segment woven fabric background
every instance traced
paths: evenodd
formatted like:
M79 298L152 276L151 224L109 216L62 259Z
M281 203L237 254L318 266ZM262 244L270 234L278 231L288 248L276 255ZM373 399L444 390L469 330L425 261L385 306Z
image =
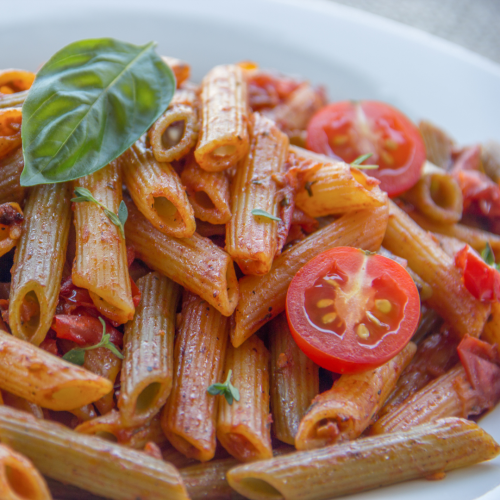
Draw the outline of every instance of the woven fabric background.
M330 0L339 3L371 12L412 26L446 39L480 54L500 64L500 0Z

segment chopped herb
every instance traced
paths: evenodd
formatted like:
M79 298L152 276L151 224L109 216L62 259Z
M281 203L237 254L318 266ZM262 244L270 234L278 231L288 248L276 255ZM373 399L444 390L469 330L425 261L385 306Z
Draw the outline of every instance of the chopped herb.
M123 237L125 237L124 229L124 225L127 219L128 215L128 210L123 200L121 201L118 212L118 215L111 211L101 203L93 197L92 193L88 189L81 187L77 187L74 191L76 197L71 200L73 202L89 202L94 203L101 207L108 218L114 225L118 227Z
M66 353L63 357L63 359L74 364L81 366L84 364L85 356L85 351L96 349L102 347L109 349L112 353L120 359L124 359L123 354L119 350L110 340L110 334L106 334L106 325L102 317L98 318L101 323L103 327L103 334L100 342L94 346L84 347L79 347L71 350Z
M482 259L489 265L493 267L498 270L500 270L500 264L496 264L495 261L495 256L491 246L489 242L487 242L485 247L481 254Z
M305 184L304 188L308 193L309 197L311 197L313 196L312 187L317 181L307 181Z
M232 370L229 370L228 375L224 383L217 383L213 384L208 387L207 392L212 395L224 395L229 405L232 405L234 399L239 402L240 398L239 390L231 384Z
M362 155L355 159L351 164L351 166L353 166L359 169L377 169L380 167L377 165L361 165L364 161L373 156L373 153L369 153Z
M253 209L251 212L252 215L267 218L271 220L282 222L281 218L273 216L273 215L264 210L260 209Z

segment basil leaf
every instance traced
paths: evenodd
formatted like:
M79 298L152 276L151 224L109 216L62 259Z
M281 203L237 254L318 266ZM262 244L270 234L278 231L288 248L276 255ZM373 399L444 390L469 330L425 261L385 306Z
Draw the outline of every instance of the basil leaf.
M128 217L128 210L126 205L123 199L120 203L118 213L118 217L122 225L123 226L124 226Z
M251 212L252 215L257 216L268 218L268 219L281 222L281 218L273 216L273 215L264 210L260 209L253 209Z
M21 131L25 166L21 176L21 185L28 186L73 180L99 170L124 152L147 130L169 105L175 88L175 78L171 70L154 51L155 43L138 46L107 38L77 41L67 46L55 54L38 73L23 106L23 121Z
M62 359L63 359L71 363L81 366L83 366L85 359L85 353L84 349L76 348L69 351L65 354L63 355Z

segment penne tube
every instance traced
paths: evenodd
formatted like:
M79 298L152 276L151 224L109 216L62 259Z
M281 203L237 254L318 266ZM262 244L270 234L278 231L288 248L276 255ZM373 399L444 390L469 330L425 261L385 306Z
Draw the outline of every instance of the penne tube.
M270 431L269 396L269 354L263 343L257 336L253 336L237 349L229 345L226 357L223 380L227 379L230 369L232 374L231 382L239 391L239 401L233 400L231 405L225 400L221 398L219 402L219 411L217 423L217 437L221 444L232 456L241 461L248 462L272 457L272 451Z
M28 457L43 474L54 479L83 489L100 496L115 500L136 500L141 497L150 500L188 500L189 498L179 473L174 466L151 457L141 451L129 449L93 436L88 436L71 430L57 423L38 420L27 414L2 406L0 410L0 439Z
M333 444L353 440L359 437L371 423L393 390L401 374L416 353L416 346L411 341L400 353L386 363L375 369L353 374L344 374L336 381L331 389L315 397L309 409L301 421L295 439L295 445L298 450L305 450L323 447Z
M117 410L113 410L105 415L83 422L75 428L75 431L83 434L96 436L102 439L135 449L143 449L148 442L152 442L161 445L165 443L166 439L161 429L159 415L157 415L149 421L139 426L126 426L121 415Z
M398 406L378 420L370 429L371 435L407 430L417 425L435 421L440 418L451 417L461 417L466 418L470 415L481 413L484 409L481 404L482 397L472 386L462 365L458 363L455 367L443 375L437 378L415 393L402 404Z
M500 347L500 303L497 302L492 303L491 313L486 323L482 334L480 339L492 344L496 344Z
M21 397L4 390L2 393L3 399L3 403L1 403L16 409L27 412L39 419L44 419L44 414L43 410L40 406Z
M44 479L31 462L22 455L16 452L7 446L0 444L0 498L3 500L52 500L52 496Z
M383 243L388 250L408 261L409 267L419 275L432 289L432 294L426 303L436 310L458 335L462 336L466 334L476 337L480 335L490 311L490 305L475 299L466 289L459 271L455 266L453 259L446 254L432 237L391 201L389 220Z
M458 360L456 349L459 343L457 338L447 330L440 333L435 333L424 339L418 347L416 354L399 379L395 389L378 415L379 418L388 413L394 410L407 399L430 382L446 372L456 364Z
M434 222L423 216L416 211L412 210L408 207L404 207L405 212L422 228L428 231L442 235L455 238L468 244L479 253L485 248L488 242L496 255L500 257L500 236L476 227L467 226L462 224L442 224Z
M93 302L100 313L116 323L122 324L133 318L135 309L132 297L125 242L118 228L108 218L101 207L92 202L79 202L74 204L74 210L76 234L76 252L72 272L72 281L76 286L88 289ZM122 197L122 177L119 165L116 161L92 174L74 181L74 186L88 189L96 199L112 212L117 214Z
M312 116L320 109L327 104L325 95L323 89L316 89L307 82L298 86L287 98L284 102L279 104L270 111L266 113L268 117L275 121L279 128L291 137L295 135L300 131L305 130Z
M233 263L229 255L208 239L195 234L190 239L178 239L165 235L153 227L142 215L131 201L126 199L129 215L125 227L128 243L133 246L137 256L151 268L166 276L201 297L225 316L231 316L238 302L239 290Z
M260 210L275 218L279 215L280 203L278 192L284 181L284 164L288 150L288 138L276 126L272 121L255 112L252 118L252 133L248 155L239 165L231 184L231 207L232 217L226 228L226 249L245 274L267 274L271 267L274 257L278 251L278 221L272 220L268 217L255 214L255 210Z
M0 158L3 158L21 146L21 130L22 112L20 108L13 108L9 109L0 109Z
M463 202L462 192L458 183L451 175L444 171L439 172L425 173L419 180L416 185L406 192L403 197L414 206L425 216L433 221L443 224L452 224L457 222L462 218Z
M25 197L26 188L20 185L20 176L24 167L24 159L22 149L20 148L4 158L0 158L0 203L15 202L21 205Z
M226 473L240 463L234 457L225 459L213 460L207 463L193 465L183 468L180 473L191 500L236 500L235 496L236 494L229 485L226 478Z
M424 141L428 160L439 167L445 169L449 169L452 164L452 154L454 146L454 141L442 130L433 124L427 121L422 121L417 125Z
M73 364L67 362L9 334L0 331L0 351L2 355L0 359L0 388L10 392L42 407L54 410L69 410L80 407L97 400L112 390L112 385L109 381Z
M201 126L195 152L195 157L199 166L208 171L221 171L233 166L247 154L249 144L248 125L248 108L247 85L243 70L239 66L233 65L215 66L203 79L201 93Z
M16 246L22 233L22 223L24 219L23 211L22 210L18 203L5 203L0 205L0 257L4 255Z
M268 327L269 333L270 355L271 359L270 368L270 374L271 378L270 391L274 433L280 441L293 445L295 444L295 436L298 430L300 422L310 405L312 400L319 392L319 367L302 352L295 342L290 332L285 314L283 313L271 322Z
M105 347L98 348L88 351L85 354L84 368L110 381L114 385L122 367L122 360ZM111 391L100 399L94 402L95 407L96 407L102 416L112 410L115 406L114 391Z
M188 238L192 236L196 228L194 213L188 199L187 195L178 175L169 163L159 163L154 157L152 152L140 139L121 156L121 161L124 180L129 193L137 207L153 226L165 234L179 238Z
M172 387L173 365L173 355L176 309L179 297L179 286L167 278L157 273L150 273L138 280L137 285L141 293L141 300L133 320L125 326L123 367L120 375L121 385L118 407L124 423L128 426L144 424L160 411L169 396Z
M162 413L162 427L168 439L173 446L188 457L203 461L211 460L215 455L216 439L217 399L206 390L212 385L221 381L228 336L228 319L193 293L185 292L183 299L180 325L175 345L174 362L174 381L170 398Z
M481 146L481 163L485 173L495 182L498 184L500 180L500 144L497 142L492 140L487 142Z
M378 187L379 182L356 169L341 161L337 162L323 155L316 154L295 146L291 146L289 160L292 164L299 164L289 171L288 176L292 175L297 178L297 186L296 205L308 215L312 217L319 217L334 214L341 214L349 211L383 206L386 202L386 196Z
M190 65L184 61L173 57L165 56L161 56L162 60L171 68L175 76L176 80L177 88L185 81L190 77Z
M6 69L4 70L0 70L0 98L20 92L29 90L35 78L35 73L29 71L17 69Z
M148 136L155 159L159 162L171 162L182 158L189 153L196 143L198 138L199 125L198 120L198 99L196 86L186 86L176 91L167 111L155 122L148 132Z
M494 439L473 422L455 418L449 418L433 423L416 427L409 431L362 439L317 450L295 453L251 464L240 465L226 473L230 486L243 495L253 500L325 500L413 479L427 477L495 458L500 452L500 448Z
M262 326L285 310L286 293L289 285L294 276L303 265L320 253L336 246L352 246L371 251L375 251L379 249L384 235L387 222L388 212L387 205L382 207L364 211L355 211L344 215L335 221L307 237L283 253L275 259L270 272L264 276L246 276L240 280L240 299L232 321L231 340L233 346L238 347Z
M229 184L229 178L222 172L208 172L202 169L198 166L193 158L191 158L182 172L181 176L181 180L186 189L189 199L195 215L199 219L214 224L225 224L231 220Z
M25 207L23 229L15 254L10 293L9 314L9 325L13 334L17 337L37 345L43 341L51 325L58 301L63 269L66 258L66 252L71 219L71 209L69 184L61 183L34 186L31 190Z

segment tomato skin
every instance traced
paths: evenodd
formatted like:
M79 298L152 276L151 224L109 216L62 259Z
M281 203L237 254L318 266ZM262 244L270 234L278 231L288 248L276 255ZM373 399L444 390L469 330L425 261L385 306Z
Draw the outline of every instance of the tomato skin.
M492 302L500 300L500 272L487 264L474 252L466 244L455 256L455 265L462 271L463 275L464 284L467 290L477 299L484 302Z
M414 186L420 177L422 168L426 158L425 145L418 129L407 117L398 110L384 103L376 101L343 101L328 105L316 113L310 121L307 130L307 149L350 163L363 154L372 153L369 163L378 164L380 169L368 171L369 175L378 179L381 183L380 188L387 192L389 196L396 196Z
M418 324L420 313L420 298L415 284L404 268L392 260L376 254L368 255L362 250L349 247L337 247L322 253L303 266L295 276L288 290L286 304L286 311L291 333L300 349L311 359L320 366L336 373L355 373L374 368L383 364L400 352L410 340ZM387 294L383 298L390 299L396 311L399 303L402 318L396 321L397 330L391 330L375 339L377 341L370 345L368 340L362 342L355 331L355 325L346 323L344 332L340 335L318 328L308 307L307 295L312 290L318 289L318 283L332 275L332 269L338 269L337 275L344 274L355 283L361 268L367 280L342 305L348 313L361 308L361 314L365 313L365 305L370 309L380 290ZM383 284L378 289L372 282ZM335 307L342 304L335 301ZM339 311L339 317L343 319Z

